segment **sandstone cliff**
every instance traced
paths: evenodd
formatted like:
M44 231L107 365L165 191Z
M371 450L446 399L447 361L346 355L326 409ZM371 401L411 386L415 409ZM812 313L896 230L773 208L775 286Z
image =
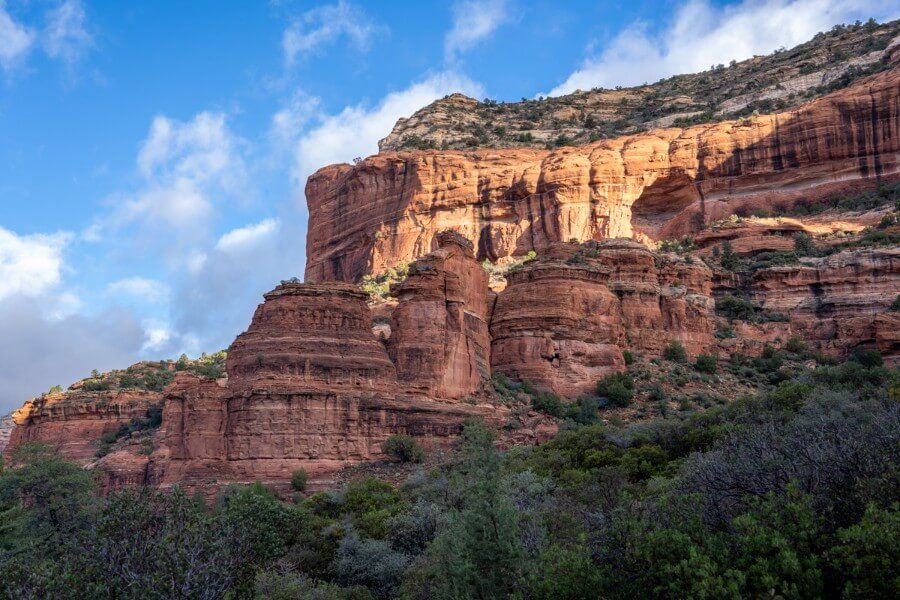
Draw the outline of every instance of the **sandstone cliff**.
M306 274L308 281L358 281L363 275L406 263L428 252L436 232L452 228L474 243L478 260L502 261L534 250L541 252L559 241L631 237L643 241L664 240L698 232L706 225L736 212L784 206L851 187L867 186L900 178L900 68L895 67L789 112L694 127L666 129L552 151L526 149L387 153L367 158L356 165L331 165L310 176L306 191L310 214Z
M162 402L162 393L140 390L89 392L80 391L51 393L28 401L11 415L16 426L12 432L7 450L32 442L45 444L70 459L86 464L95 460L103 435L115 432L134 418L144 417L149 406Z

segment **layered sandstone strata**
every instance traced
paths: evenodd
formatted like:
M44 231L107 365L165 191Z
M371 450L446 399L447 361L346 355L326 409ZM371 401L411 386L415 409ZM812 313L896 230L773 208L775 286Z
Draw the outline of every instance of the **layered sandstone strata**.
M823 258L803 259L804 264L763 269L755 272L749 285L750 292L766 309L788 315L791 320L791 333L827 351L842 353L860 345L876 348L886 356L896 356L900 351L897 332L900 328L900 313L888 309L900 292L900 249L893 247L842 251Z
M488 330L488 274L475 259L471 242L455 232L441 232L435 238L437 249L411 265L407 279L393 288L392 292L399 300L392 314L389 347L400 381L432 397L457 398L475 393L490 377L490 336Z
M41 443L57 451L68 459L86 464L94 460L104 434L116 431L134 418L144 418L150 405L160 404L163 397L161 393L140 390L94 392L76 391L52 393L28 401L11 415L15 425L7 449L8 455L15 448L28 443Z
M681 341L692 354L707 351L713 344L714 303L711 298L712 272L699 261L688 262L673 255L663 255L649 251L640 244L623 238L584 245L556 244L544 256L508 273L508 285L498 296L491 323L493 368L511 377L530 381L570 398L590 391L602 376L624 369L623 348L658 354L670 341Z
M228 381L215 382L180 373L167 391L158 449L151 458L148 469L150 481L163 487L177 483L209 490L226 482L265 481L285 485L294 470L303 468L314 478L320 478L352 464L383 457L380 446L391 434L411 434L428 447L444 444L459 432L465 419L477 416L492 418L495 409L450 401L469 387L464 380L456 381L455 361L443 365L438 357L428 365L447 369L436 379L434 371L410 368L411 352L400 352L397 370L383 345L374 337L364 295L352 286L340 283L312 284L287 283L266 294L247 331L237 338L227 354ZM465 249L452 243L439 249L430 259L434 272L446 282L470 272L466 260L480 269L471 254L458 256ZM470 339L466 330L437 327L434 331L421 330L463 363ZM475 295L459 286L441 301L447 323L457 304L484 315L484 284L480 306ZM413 325L422 312L401 303L399 321ZM407 291L406 305L430 296L432 291ZM486 324L482 343L486 345Z
M367 273L376 273L427 254L437 231L451 228L473 241L478 259L500 260L534 250L542 252L558 241L630 237L645 241L680 237L739 210L769 209L774 205L789 206L798 199L897 178L900 169L900 71L897 66L789 112L685 128L672 128L551 151L525 149L383 153L357 163L327 166L310 177L305 191L310 212L306 275L308 281L355 281Z

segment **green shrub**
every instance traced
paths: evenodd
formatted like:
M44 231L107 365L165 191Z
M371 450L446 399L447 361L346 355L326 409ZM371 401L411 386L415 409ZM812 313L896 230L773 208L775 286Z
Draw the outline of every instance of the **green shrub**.
M606 376L597 383L597 395L607 398L609 405L620 407L627 406L633 398L634 394L634 382L632 376L626 373L617 373Z
M722 252L720 258L720 264L722 268L733 272L737 267L739 263L739 260L737 256L734 252L730 242L727 240L722 243Z
M785 346L785 350L792 353L797 354L803 353L807 350L807 346L800 338L796 337L791 337L788 341Z
M695 369L700 372L714 374L717 370L718 359L715 355L699 354L696 359L694 366Z
M814 256L817 254L817 250L810 235L804 232L796 232L793 237L795 253L800 256Z
M671 341L665 348L663 352L663 358L672 361L682 363L686 362L687 356L684 346L679 341Z
M857 348L851 354L851 360L856 362L863 366L869 368L883 366L883 359L880 353L876 350L868 350Z
M728 294L716 301L716 311L720 314L730 319L736 319L748 321L753 319L756 309L755 305L751 301Z
M625 349L627 350L623 350L623 356L625 365L628 366L632 365L635 361L635 357L632 351Z
M291 476L291 484L292 488L296 491L305 491L308 481L308 474L306 470L302 469L298 469L293 472Z
M537 411L558 418L563 416L564 408L562 403L559 397L551 392L535 391L532 395L531 403L533 408Z
M890 310L895 312L900 311L900 295L897 295L890 307Z
M389 437L382 445L382 451L387 455L397 461L405 463L419 463L423 461L425 457L424 450L412 436L400 434Z

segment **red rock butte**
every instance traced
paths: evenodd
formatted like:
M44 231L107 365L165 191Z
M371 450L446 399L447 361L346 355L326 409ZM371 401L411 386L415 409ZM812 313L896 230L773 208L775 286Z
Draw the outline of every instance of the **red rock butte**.
M748 353L798 337L820 352L843 356L855 348L874 348L894 362L900 354L900 313L891 307L900 293L900 250L893 244L850 246L876 225L881 236L897 236L896 207L805 219L762 218L716 224L738 212L790 208L838 190L871 188L900 178L900 76L897 65L791 112L679 129L673 128L551 151L525 149L384 153L350 165L332 165L312 175L306 188L310 214L306 283L285 282L268 293L227 353L227 378L211 380L180 372L164 392L71 390L34 399L13 414L14 428L7 453L31 440L45 443L101 473L104 491L131 484L178 485L210 492L230 482L262 481L286 491L293 471L305 468L315 483L331 482L342 468L384 457L380 445L393 434L409 434L431 449L449 444L470 417L501 426L512 414L491 385L496 373L528 382L569 399L592 391L599 378L625 369L624 349L655 358L670 342L679 341L690 355ZM815 234L834 251L736 273L710 259L727 241L740 258L793 249L795 232ZM373 334L373 312L354 281L409 262L408 276L391 287L397 303L378 306L381 336ZM98 460L99 439L154 405L162 405L162 424L147 443L126 438ZM515 428L504 429L506 441L533 443L550 435L556 426L524 406ZM738 319L716 313L716 300L738 292L778 319ZM533 250L538 254L511 267L502 291L491 290L482 259L509 264ZM692 250L678 254L649 249L650 242L694 234Z

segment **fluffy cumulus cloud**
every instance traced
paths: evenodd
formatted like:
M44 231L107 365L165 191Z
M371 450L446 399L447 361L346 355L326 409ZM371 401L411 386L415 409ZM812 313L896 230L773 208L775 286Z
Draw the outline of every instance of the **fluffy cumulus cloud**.
M214 246L205 253L203 261L193 270L183 272L176 277L172 301L173 329L176 333L178 348L191 354L225 348L249 324L254 307L262 300L262 294L275 286L279 280L302 274L304 236L300 230L302 219L294 212L283 220L271 219L234 229L222 235Z
M87 28L87 21L84 9L80 1L76 0L66 0L50 11L47 18L47 24L44 34L44 46L47 53L50 57L71 64L77 62L93 44L93 40Z
M67 233L59 233L48 235L41 234L21 236L0 226L0 301L15 295L37 296L60 283L63 269L63 253L72 236Z
M257 224L235 229L223 234L219 239L216 245L216 249L223 252L231 254L256 246L272 236L277 231L279 223L277 219L269 218Z
M333 42L345 36L359 51L367 51L373 38L382 28L373 22L369 16L359 7L341 0L335 4L317 7L297 17L284 32L282 40L282 47L285 60L289 66L299 58L313 53L322 46Z
M23 24L16 21L8 11L4 1L0 0L0 66L5 70L9 70L21 62L31 49L35 41L36 35L32 30Z
M95 368L109 368L131 364L146 341L147 333L133 313L122 309L112 309L89 315L81 314L82 302L78 295L66 287L66 274L71 270L66 264L66 250L74 237L67 233L21 235L0 227L0 359L0 414L4 414L28 398L56 384L67 385Z
M679 6L671 23L659 33L651 33L644 23L636 23L622 31L602 50L586 59L580 67L549 94L556 95L598 87L637 85L673 75L706 70L712 65L769 53L780 47L792 47L837 24L874 16L880 20L896 17L899 12L895 3L878 0L748 0L718 8L703 0L695 0Z
M150 243L163 243L172 253L187 256L191 247L203 241L203 234L214 212L216 200L244 196L247 185L247 174L244 153L245 142L229 130L226 116L221 113L201 112L188 121L180 121L163 116L156 116L138 153L137 166L143 182L134 193L113 195L110 199L111 213L97 220L85 234L88 239L96 241L102 238L105 231L114 230L133 225L145 234ZM159 237L160 230L172 234Z
M303 110L311 110L313 114L295 115L282 112L277 116L281 123L294 123L304 119L313 123L299 137L294 143L294 165L292 176L298 186L302 186L309 175L317 169L332 163L347 162L356 157L362 157L377 153L377 142L389 133L398 118L407 116L437 99L454 92L460 92L475 96L483 95L483 87L463 75L449 71L432 75L400 91L388 94L372 107L364 104L346 107L337 114L322 113L315 102L300 103Z
M509 18L508 4L506 0L459 0L453 4L453 26L444 39L445 53L448 60L452 60L462 53L488 37Z

